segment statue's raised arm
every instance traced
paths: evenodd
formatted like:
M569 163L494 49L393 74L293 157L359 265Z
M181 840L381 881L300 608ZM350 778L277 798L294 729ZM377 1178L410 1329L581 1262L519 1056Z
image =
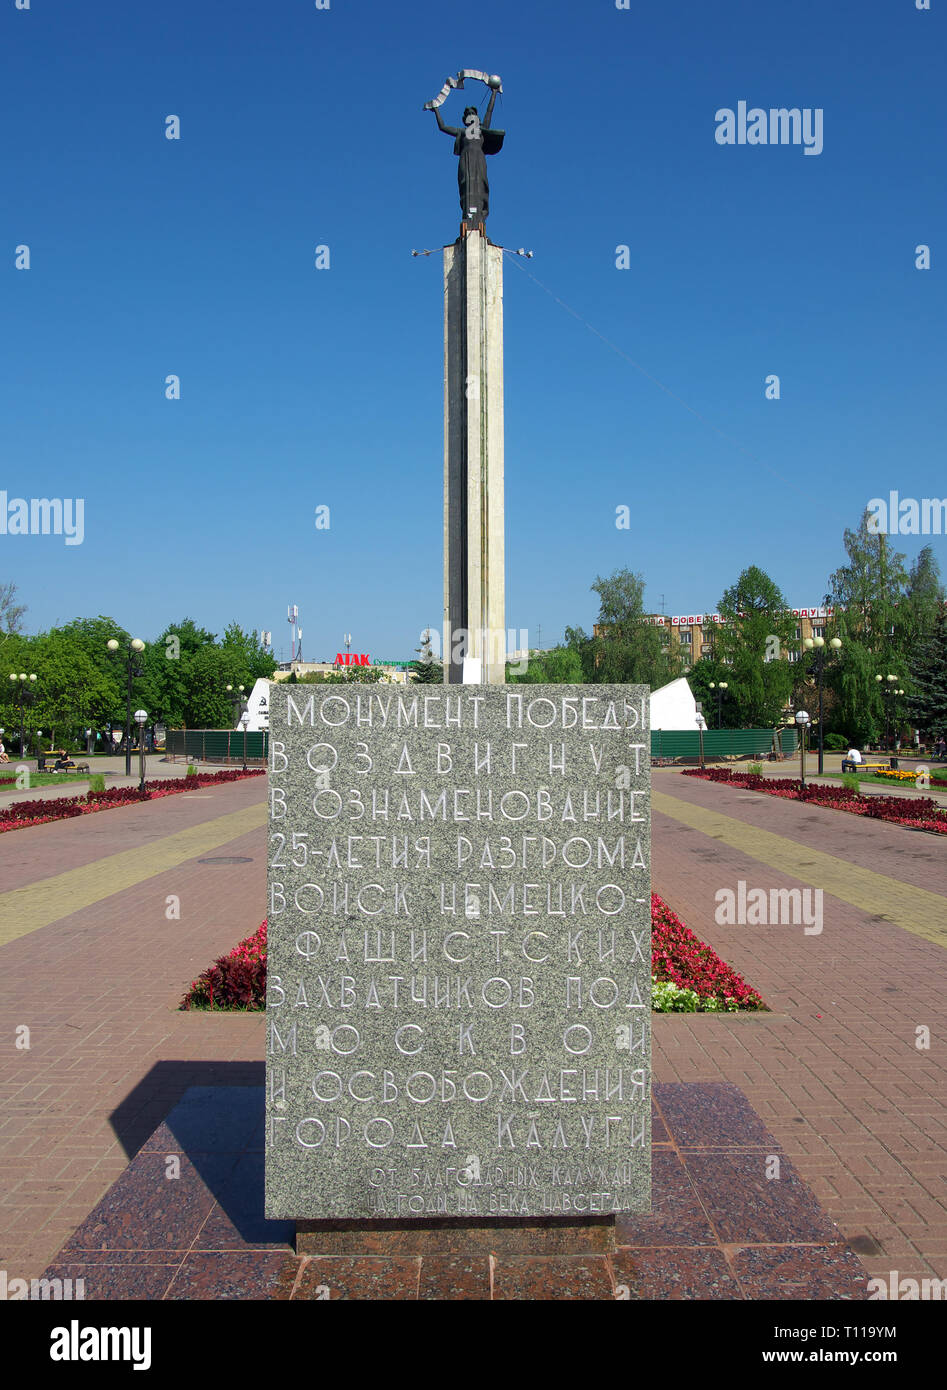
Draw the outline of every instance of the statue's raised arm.
M439 107L427 104L425 109L430 109L434 112L439 129L444 132L456 138L464 133L461 128L453 127L446 124L441 115Z

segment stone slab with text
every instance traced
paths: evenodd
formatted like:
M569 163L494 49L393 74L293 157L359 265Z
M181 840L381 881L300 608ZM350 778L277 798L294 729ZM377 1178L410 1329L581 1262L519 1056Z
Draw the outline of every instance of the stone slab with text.
M266 1215L300 1219L574 1217L650 1210L650 774L647 688L636 686L291 686L274 683L271 696L267 1046Z

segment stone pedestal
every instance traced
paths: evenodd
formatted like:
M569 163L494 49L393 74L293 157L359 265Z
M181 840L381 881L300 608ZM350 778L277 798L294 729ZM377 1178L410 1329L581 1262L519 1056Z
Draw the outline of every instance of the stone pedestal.
M478 231L470 230L460 241L444 249L445 415L444 531L444 682L463 683L465 658L484 684L505 683L505 617L502 251Z
M374 1221L388 1234L415 1222L437 1241L456 1239L468 1250L497 1248L504 1222L518 1226L527 1250L577 1234L584 1250L607 1235L608 1219L650 1210L650 846L648 692L643 686L582 685L367 687L275 685L271 692L265 1215L272 1220L349 1223L314 1229L316 1242L334 1231L359 1244Z
M616 1249L616 1220L613 1215L593 1218L536 1220L518 1219L470 1221L443 1219L407 1223L395 1221L297 1221L295 1246L297 1255L320 1256L406 1255L410 1256L515 1254L533 1256L567 1255L572 1256L609 1254Z

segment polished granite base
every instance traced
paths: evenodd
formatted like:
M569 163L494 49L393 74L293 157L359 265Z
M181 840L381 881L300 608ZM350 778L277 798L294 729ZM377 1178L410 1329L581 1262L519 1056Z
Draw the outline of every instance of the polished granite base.
M868 1274L739 1089L727 1084L654 1084L653 1214L597 1223L539 1222L531 1229L484 1232L484 1224L425 1223L425 1230L385 1222L299 1224L286 1221L267 1221L263 1215L263 1087L250 1086L192 1087L132 1159L129 1166L47 1269L44 1277L83 1278L86 1299L364 1300L865 1299Z
M616 1251L616 1218L612 1216L587 1219L483 1219L471 1220L444 1218L406 1222L391 1220L353 1221L297 1221L295 1251L298 1255L393 1254L425 1256L461 1253L469 1255L526 1254L531 1256L605 1254Z

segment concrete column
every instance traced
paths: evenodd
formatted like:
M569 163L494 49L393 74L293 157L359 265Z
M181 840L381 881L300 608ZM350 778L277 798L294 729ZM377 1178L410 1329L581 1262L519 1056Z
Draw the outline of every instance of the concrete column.
M445 400L444 547L444 633L443 652L445 681L504 684L506 653L504 515L502 252L477 231L469 231L465 238L444 250Z

